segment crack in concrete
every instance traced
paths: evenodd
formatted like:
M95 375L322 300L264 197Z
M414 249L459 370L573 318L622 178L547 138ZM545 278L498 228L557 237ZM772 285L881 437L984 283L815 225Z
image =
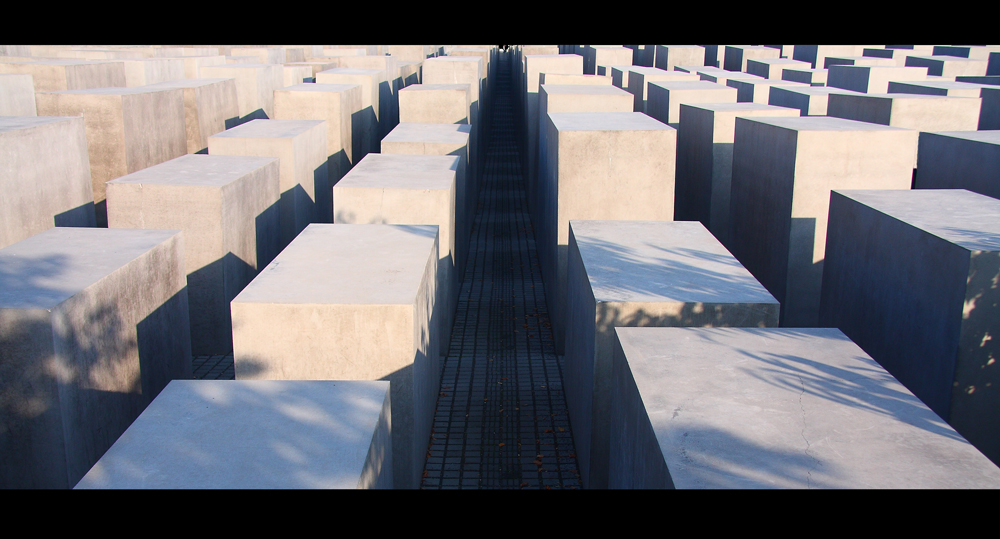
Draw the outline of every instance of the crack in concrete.
M802 389L799 396L799 401L800 409L802 414L803 426L800 434L806 445L804 453L818 464L820 464L819 460L814 457L810 454L810 449L811 445L805 434L806 426L806 421L804 405L802 403L802 397L805 392L804 382L800 376L797 376ZM806 471L807 489L811 487L811 471Z

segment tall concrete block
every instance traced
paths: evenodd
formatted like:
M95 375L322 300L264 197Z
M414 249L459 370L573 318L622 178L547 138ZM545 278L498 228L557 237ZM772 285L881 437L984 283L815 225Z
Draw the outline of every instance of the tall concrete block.
M348 489L392 488L392 457L389 382L369 381L256 381L178 380L171 382L82 479L76 489ZM289 410L308 410L307 414L289 414Z
M749 102L767 104L769 100L770 90L774 87L811 87L801 83L792 81L771 79L737 79L731 78L727 80L726 85L737 90L737 102Z
M360 85L338 84L305 83L288 87L275 91L275 119L304 120L322 120L326 122L326 132L329 184L334 185L348 172L356 161L354 156L360 153L362 144L361 137L363 133L362 102L362 89Z
M432 316L435 310L438 241L437 226L407 225L356 225L314 224L307 228L232 302L236 380L388 380L391 392L393 487L417 489L429 439L440 379L437 332Z
M91 177L84 123L81 117L0 117L0 147L4 148L0 162L0 189L4 193L0 200L0 249L56 226L96 227Z
M232 324L229 304L236 296L279 251L278 203L279 199L279 164L277 158L212 155L187 155L111 181L107 184L109 223L110 228L183 230L185 240L184 259L187 278L192 350L195 355L227 354L232 351Z
M829 68L828 73L827 86L840 88L862 93L887 93L889 81L921 81L927 79L926 67L855 66L840 65Z
M606 76L610 76L610 66L615 65L631 65L632 59L632 51L624 47L615 45L588 45L583 48L584 73Z
M399 121L398 92L404 85L397 64L396 58L392 56L381 56L362 55L360 56L345 56L340 58L339 67L350 69L379 69L384 71L385 85L380 85L380 115L382 131L379 136L384 137Z
M727 45L725 49L724 65L724 69L728 71L734 71L747 72L747 61L750 59L779 59L781 50L762 46L732 45Z
M207 150L209 136L238 125L240 115L235 80L230 78L213 79L188 78L148 85L148 88L159 89L178 88L183 90L185 127L187 146L187 153L192 154Z
M759 58L757 59L747 59L747 65L746 72L768 79L789 80L784 78L783 74L785 69L810 69L811 65L809 63L785 58Z
M522 173L524 177L531 178L531 164L539 161L535 154L538 150L538 142L539 138L538 127L541 118L538 112L538 96L541 73L553 73L583 75L583 57L575 54L564 55L552 54L550 55L539 55L525 56L525 63L524 104L523 114L525 131L523 144L527 146L522 148L521 155L528 158L522 158Z
M656 45L653 67L668 71L673 71L675 66L682 65L705 65L706 51L705 46L695 45Z
M0 73L0 116L37 116L33 78L31 74L8 74Z
M204 66L217 65L224 65L226 62L224 56L214 54L207 56L186 56L181 58L184 68L184 79L196 79L201 77L200 68Z
M356 162L369 153L378 153L383 132L383 122L380 110L388 106L388 101L391 95L387 78L384 70L374 69L337 68L316 73L316 84L348 84L361 86L361 117L362 131L365 135L364 139L367 143L360 155L356 156Z
M815 87L821 87L826 86L828 75L828 69L807 69L785 68L782 72L781 79L808 84Z
M621 489L679 488L684 489L996 488L1000 481L1000 470L837 329L675 328L618 328L614 363L610 487Z
M921 56L911 55L906 57L905 66L928 67L928 75L949 77L960 76L983 76L987 75L988 60L984 59L961 58L950 56Z
M652 117L675 128L679 125L680 106L685 103L737 103L737 89L724 85L703 81L679 81L677 82L650 82L648 86L648 95L643 112Z
M457 221L466 226L465 218L456 211L456 182L461 159L453 156L407 155L367 155L335 188L335 223L354 224L436 225L438 229L438 244L437 281L438 299L435 303L437 311L434 317L438 323L440 354L443 358L448 355L461 278L457 270L459 259L457 248L462 250L461 261L463 269L468 247L468 234L463 235L465 245L456 245Z
M961 97L909 94L879 94L831 93L828 98L827 114L830 116L930 132L935 131L963 131L976 130L979 121L982 98Z
M964 189L1000 200L1000 131L962 131L954 132L920 133L919 142L918 164L913 188L918 189Z
M673 219L674 179L676 147L676 130L641 113L633 112L548 113L546 145L540 159L539 214L544 218L535 225L538 250L557 353L562 354L566 322L566 279L570 220L650 220L669 221Z
M570 221L565 376L566 397L584 488L608 488L609 421L612 403L611 380L616 327L653 326L777 327L780 304L732 256L704 226L695 222L617 221Z
M899 93L936 95L956 97L976 97L981 98L981 106L977 130L995 130L1000 129L1000 88L990 85L948 81L929 81L905 82L890 82L888 86L888 93Z
M283 83L283 87L287 87L305 83L310 83L314 82L314 74L312 65L294 65L282 64Z
M480 142L483 136L482 126L480 120L482 114L482 81L485 69L482 58L471 56L451 56L433 58L425 60L422 66L422 74L421 79L423 84L469 84L470 118L469 122L472 126L472 137L470 149L473 153L474 169L477 175L474 185L478 185L480 170L481 153Z
M733 254L781 303L781 325L788 327L814 327L818 320L830 195L831 189L908 189L912 179L918 131L829 117L793 117L789 118L737 118L734 143L730 222Z
M6 488L70 488L76 483L171 379L191 378L191 354L182 236L175 230L117 230L86 228L53 228L0 250L0 331L3 398L0 410L5 427L0 437L0 483Z
M784 108L753 103L700 103L680 105L680 120L677 133L676 183L674 206L674 219L680 221L700 221L721 242L731 249L729 220L734 138L736 117L774 116L793 117L798 115L797 111Z
M824 68L825 64L825 58L828 56L860 56L865 47L858 45L795 45L793 50L792 59L810 63L813 69Z
M768 98L769 105L798 109L801 116L827 116L829 97L833 93L864 95L848 90L832 87L773 86L770 90Z
M236 82L237 96L241 124L254 119L274 119L274 91L284 87L284 78L282 66L275 64L234 63L223 65L202 66L199 70L201 78L234 78Z
M232 56L251 56L255 58L255 63L260 64L283 64L286 60L286 55L283 47L232 47L229 53Z
M834 65L876 66L895 66L899 65L897 61L892 58L888 58L867 56L845 56L843 57L829 56L825 58L823 67L827 69Z
M403 123L425 123L472 124L470 84L417 84L404 88L400 93L400 118Z
M105 197L105 183L110 180L186 154L187 142L184 112L184 91L177 88L130 88L116 87L55 92L40 92L36 96L39 115L49 116L83 116L84 120L97 226L107 226L107 215Z
M137 87L185 78L185 66L183 60L175 58L137 58L135 59L121 59L125 67L126 87Z
M683 81L692 82L696 82L700 80L700 76L695 74L672 71L667 71L656 68L652 68L638 67L629 69L629 75L627 83L625 87L629 92L633 94L635 102L633 111L638 112L643 112L647 111L648 91L649 84L653 82L678 82Z
M328 180L326 128L324 121L302 120L255 120L209 137L209 154L214 155L229 155L279 158L279 188L280 192L279 213L280 230L279 239L280 248L285 248L310 222L332 222L332 190Z
M1000 271L1000 200L960 189L896 191L834 191L832 196L820 322L840 329L996 464L1000 460L1000 419L995 412L1000 402L1000 369L995 360L1000 348L990 337L1000 331L998 312L1000 294L995 284Z
M126 86L125 71L124 64L120 62L65 59L34 59L0 63L0 73L8 73L29 74L33 77L35 92L58 91Z
M574 84L597 85L613 85L613 79L607 77L594 75L574 74L544 73L539 74L539 84L567 85Z

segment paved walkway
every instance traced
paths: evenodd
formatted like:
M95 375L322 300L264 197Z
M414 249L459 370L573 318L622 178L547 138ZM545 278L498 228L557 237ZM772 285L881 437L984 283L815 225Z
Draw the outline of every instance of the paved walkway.
M444 360L441 386L422 484L425 489L451 488L536 489L580 488L580 481L562 384L561 362L555 355L533 235L527 209L515 134L509 55L501 54L494 96L491 133L475 222L448 356ZM196 356L194 370L196 378L233 379L232 356Z

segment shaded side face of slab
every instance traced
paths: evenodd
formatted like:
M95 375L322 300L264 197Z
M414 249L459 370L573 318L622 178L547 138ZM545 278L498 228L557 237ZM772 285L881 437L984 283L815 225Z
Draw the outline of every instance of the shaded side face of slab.
M918 164L914 187L918 189L965 189L995 198L1000 199L1000 131L965 131L957 132L921 133L919 143Z
M837 329L619 328L613 382L615 389L611 450L611 488L930 488L997 487L1000 471Z

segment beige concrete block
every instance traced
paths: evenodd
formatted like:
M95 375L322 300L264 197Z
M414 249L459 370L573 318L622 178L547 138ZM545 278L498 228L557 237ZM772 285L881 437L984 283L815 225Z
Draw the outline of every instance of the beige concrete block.
M628 84L624 87L634 96L634 106L633 110L636 112L645 112L647 108L648 92L648 86L651 81L697 81L701 80L701 76L693 74L674 71L668 71L657 68L639 67L634 67L629 70Z
M927 79L927 67L858 66L851 66L841 65L834 66L828 70L827 86L845 89L863 93L886 93L889 81L918 81Z
M235 79L228 78L218 79L194 79L182 79L150 85L147 88L175 88L183 90L185 126L187 145L187 153L192 154L207 151L208 137L238 124L239 120L239 107Z
M783 73L785 69L793 68L796 69L810 69L811 65L809 63L785 58L752 58L747 60L747 65L746 72L752 74L768 79L789 80L784 78Z
M648 98L645 104L645 113L651 117L677 128L680 121L680 108L683 103L737 103L737 90L731 87L705 81L651 81L647 86Z
M253 63L266 64L283 64L286 60L286 55L283 47L232 47L229 54L232 56L251 56L257 60Z
M705 64L705 47L697 45L656 45L654 49L654 61L652 66L667 71L674 71L674 66L683 65L701 66Z
M256 119L269 119L274 117L274 107L273 93L284 86L282 65L268 64L234 63L225 65L202 66L199 71L202 78L234 78L236 82L237 95L241 123Z
M383 132L383 122L380 110L387 106L390 94L389 84L384 70L376 69L337 68L316 73L316 84L345 84L360 85L362 89L362 97L361 110L363 131L366 135L366 144L361 155L355 157L359 160L369 153L378 153Z
M140 59L125 59L121 60L125 67L126 87L136 87L185 78L185 63L182 59L168 58L142 58Z
M0 63L0 73L11 73L32 74L35 92L113 87L126 87L124 63L118 62L77 60L69 59L42 59L33 61L23 60Z
M750 59L779 59L781 50L768 47L760 46L738 45L726 45L723 66L726 71L734 71L747 72L747 61Z
M827 113L829 116L910 129L927 132L946 131L975 131L978 126L982 99L978 97L956 97L919 94L883 94L831 93L828 99Z
M32 75L28 74L15 74L0 74L0 116L37 116L34 85Z

